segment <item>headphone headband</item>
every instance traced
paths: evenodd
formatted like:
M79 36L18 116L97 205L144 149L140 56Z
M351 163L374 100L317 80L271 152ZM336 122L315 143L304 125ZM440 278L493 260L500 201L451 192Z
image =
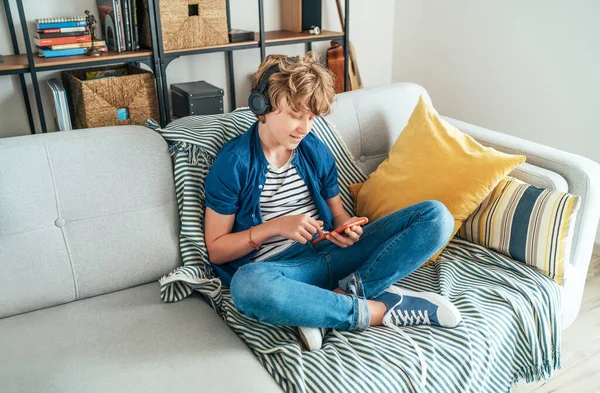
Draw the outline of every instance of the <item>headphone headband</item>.
M272 75L280 71L279 64L274 64L276 65L271 66L268 70L263 73L257 87L257 91L258 91L264 94L266 91L269 79Z

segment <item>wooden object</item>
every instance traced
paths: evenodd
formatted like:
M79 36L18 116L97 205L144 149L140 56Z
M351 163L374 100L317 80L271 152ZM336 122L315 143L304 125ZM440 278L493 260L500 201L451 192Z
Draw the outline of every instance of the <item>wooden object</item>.
M282 29L286 31L295 32L302 32L302 0L282 0Z
M61 65L74 65L72 66L82 65L99 61L104 61L108 60L117 62L121 61L125 62L132 58L138 59L141 57L145 57L149 58L152 56L152 52L148 50L140 50L138 51L130 51L118 53L119 52L110 51L103 53L102 58L97 58L85 56L86 55L48 58L35 57L34 59L36 68L42 69L46 67L51 67ZM26 55L18 55L20 56L24 56L25 68L27 64Z
M322 0L282 0L281 8L282 14L282 29L286 31L297 32L307 31L315 26L322 27Z
M0 71L6 71L23 70L28 68L28 64L27 55L23 54L18 55L7 55L3 56L3 61L0 65Z
M339 43L335 41L331 41L330 46L326 53L328 67L332 72L334 76L335 90L336 94L344 92L344 54L343 47Z
M363 87L362 82L359 71L354 47L352 43L348 40L349 46L349 64L348 68L349 80L349 90L355 90ZM341 0L336 0L338 14L342 28L342 31L345 31L345 27L344 18L342 13ZM344 73L339 74L342 75L342 82ZM337 74L335 78L339 78ZM342 84L343 87L343 81Z

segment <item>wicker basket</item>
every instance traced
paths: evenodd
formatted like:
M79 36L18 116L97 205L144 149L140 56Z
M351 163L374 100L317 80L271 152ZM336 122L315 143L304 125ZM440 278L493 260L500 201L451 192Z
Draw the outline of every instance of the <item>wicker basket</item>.
M69 104L75 129L117 125L128 125L133 124L144 125L149 118L158 119L158 111L154 75L150 72L131 65L114 66L63 72L63 82L69 95ZM122 67L127 69L127 75L108 78L86 80L86 72L107 70ZM118 115L128 113L129 118L120 120Z
M225 44L229 43L226 6L226 0L159 0L161 26L164 49L165 51L195 48ZM150 30L143 26L142 31ZM146 6L148 0L144 0Z

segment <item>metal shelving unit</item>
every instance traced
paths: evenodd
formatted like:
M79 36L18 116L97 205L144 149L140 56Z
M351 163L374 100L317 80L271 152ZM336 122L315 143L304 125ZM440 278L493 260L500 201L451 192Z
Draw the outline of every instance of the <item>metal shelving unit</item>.
M152 49L147 49L119 53L109 52L100 57L77 56L45 59L35 56L32 50L22 0L16 0L26 51L25 55L20 53L9 0L3 0L4 7L15 55L4 56L4 62L0 64L0 75L18 75L27 112L30 130L32 134L36 133L31 105L25 80L25 74L30 74L42 133L47 132L37 73L42 71L63 70L76 68L126 63L144 63L153 71L155 77L160 119L160 123L163 127L170 122L169 87L167 80L167 67L175 59L186 56L206 53L223 52L226 58L230 107L236 108L233 57L233 52L237 50L256 48L260 48L260 61L265 60L265 47L305 43L307 52L312 49L312 42L329 40L340 41L345 49L345 91L348 86L348 53L349 0L345 0L345 32L322 31L320 35L311 35L307 32L297 33L285 31L265 31L263 0L258 0L259 20L259 32L255 34L255 39L250 41L183 50L165 51L163 46L158 0L148 0L148 9L152 42ZM226 1L228 28L230 30L230 14L229 1Z

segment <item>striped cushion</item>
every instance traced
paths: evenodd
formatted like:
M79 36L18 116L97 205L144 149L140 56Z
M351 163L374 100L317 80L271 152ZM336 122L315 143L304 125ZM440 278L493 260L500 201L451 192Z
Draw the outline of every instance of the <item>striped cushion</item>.
M505 177L481 204L468 218L459 230L458 235L462 238L495 250L534 267L560 284L564 283L566 268L569 264L571 245L576 217L581 201L580 197L566 193L535 187L512 177Z
M286 393L327 392L506 392L519 377L530 382L549 378L553 370L560 367L560 294L558 285L533 269L478 245L455 238L432 266L423 267L398 283L408 289L441 293L460 309L464 322L455 329L445 329L428 326L407 327L402 329L419 345L425 356L428 370L425 388L420 387L420 362L413 346L400 335L386 327L372 328L362 332L331 331L325 336L322 350L310 352L302 351L297 331L294 327L270 325L248 318L236 310L229 292L213 274L207 259L203 237L204 179L221 146L228 140L246 130L255 119L248 110L239 110L225 115L190 117L178 120L161 130L155 122L147 123L168 141L172 152L176 154L174 170L182 226L180 240L184 265L160 279L161 295L164 302L180 301L193 291L201 293L226 322L252 350L262 364ZM342 201L348 213L352 214L352 202L347 185L365 181L365 176L354 164L354 160L339 136L325 120L317 117L312 130L332 151L338 167Z

